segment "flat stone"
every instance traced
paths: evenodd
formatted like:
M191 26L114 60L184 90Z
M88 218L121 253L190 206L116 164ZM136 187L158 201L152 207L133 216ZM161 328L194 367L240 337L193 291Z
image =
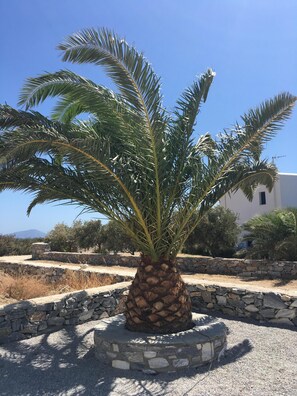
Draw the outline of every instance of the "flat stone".
M29 324L25 326L21 332L24 334L37 334L38 327L37 325Z
M185 358L183 359L177 359L173 360L172 365L173 363L173 366L177 368L180 367L187 367L189 364L189 360Z
M227 298L226 297L217 295L216 298L219 305L226 305L227 301Z
M291 300L291 297L287 295L281 295L281 297L282 301L287 302Z
M271 308L266 308L268 309L264 309L259 312L262 317L269 319L271 318L275 318L275 310Z
M153 358L149 360L149 367L152 369L156 369L168 367L169 365L168 361L164 358Z
M112 367L125 370L129 370L130 368L130 363L122 360L112 360Z
M157 353L158 352L152 351L144 351L144 357L148 359L156 357Z
M114 359L117 357L117 353L107 351L106 354L109 358Z
M104 319L109 317L108 313L107 312L103 312L99 317L99 319Z
M52 317L54 318L49 318L47 323L48 323L49 326L60 326L64 324L65 320L65 318L59 317Z
M92 316L94 312L94 309L91 309L91 310L84 312L83 313L79 315L79 320L81 321L85 321L91 319Z
M212 360L213 355L213 351L212 344L210 343L206 343L202 345L202 360L203 362Z
M296 309L282 309L278 311L275 316L276 319L281 318L285 318L292 319L296 317Z
M205 301L203 302L210 303L212 302L212 297L210 292L206 291L202 291L201 295L203 300Z
M285 325L294 326L293 322L290 319L286 318L281 318L277 319L273 319L269 320L269 323L280 324Z
M296 307L297 309L297 300L295 300L290 306L290 307L295 308Z
M263 307L273 308L278 309L282 309L286 308L286 307L285 303L281 300L280 296L274 293L265 293L264 296Z
M247 305L245 308L246 311L251 312L257 312L260 310L254 305Z
M139 352L127 352L125 355L128 359L129 362L142 363L143 363L144 359L143 361L143 354Z

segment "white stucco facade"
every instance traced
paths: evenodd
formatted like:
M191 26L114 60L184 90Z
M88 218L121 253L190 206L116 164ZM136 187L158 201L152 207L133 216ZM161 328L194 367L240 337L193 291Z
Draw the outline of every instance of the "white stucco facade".
M271 192L264 186L258 186L255 190L253 199L250 203L240 190L235 193L226 194L220 201L220 203L223 207L231 210L238 215L238 223L241 225L251 218L256 215L260 215L278 208L297 207L297 174L279 173L278 178Z

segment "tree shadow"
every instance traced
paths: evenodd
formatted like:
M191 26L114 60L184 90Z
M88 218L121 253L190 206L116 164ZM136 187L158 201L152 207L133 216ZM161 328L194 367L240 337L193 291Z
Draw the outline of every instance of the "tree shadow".
M168 374L164 373L153 376L137 371L125 371L112 368L95 358L93 342L93 325L89 325L83 328L79 326L65 328L56 333L46 334L30 339L3 345L0 349L0 372L1 384L0 395L5 396L14 396L65 395L102 395L114 394L131 396L146 395L160 395L173 394L168 389L168 384L180 378L192 379L199 382L207 373L219 367L233 363L251 351L252 347L248 340L244 340L228 349L219 363L215 362L199 368L185 370L178 373Z
M272 279L268 277L259 278L257 277L248 277L240 276L240 274L237 276L239 277L241 281L248 283L249 282L253 282L269 280L269 281L273 282L273 287L279 287L287 285L291 282L295 280L294 279L274 278Z

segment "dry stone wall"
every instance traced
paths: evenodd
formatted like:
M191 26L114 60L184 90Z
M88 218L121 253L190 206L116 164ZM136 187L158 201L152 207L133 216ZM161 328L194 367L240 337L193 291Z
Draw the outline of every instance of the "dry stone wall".
M3 343L32 337L40 334L49 333L57 330L64 326L78 324L93 320L109 317L115 314L122 312L123 304L119 304L120 298L128 289L129 282L121 283L77 292L44 297L20 302L18 303L0 306L0 344Z
M86 276L94 275L94 271L89 270L85 268L70 269L68 268L56 265L50 266L45 266L25 264L20 264L13 262L0 262L0 270L12 276L17 276L24 275L33 276L44 280L49 283L61 282L65 276L67 272L80 272ZM112 279L113 283L115 283L132 280L132 276L126 276L115 274L108 274ZM103 273L95 273L100 277Z
M192 284L188 286L191 296L193 308L201 312L209 312L214 311L221 312L230 316L245 318L251 318L259 321L277 325L285 325L297 327L297 293L290 295L282 293L268 292L231 287L225 287L213 285Z
M177 260L180 270L187 273L199 273L216 274L273 279L277 278L288 279L297 279L297 262L278 261L254 260L220 258L189 256L178 257ZM114 266L137 267L139 263L140 257L138 256L106 255L96 254L72 253L54 252L49 251L49 245L45 243L37 243L32 245L32 258L40 260L50 260L83 264L107 266Z

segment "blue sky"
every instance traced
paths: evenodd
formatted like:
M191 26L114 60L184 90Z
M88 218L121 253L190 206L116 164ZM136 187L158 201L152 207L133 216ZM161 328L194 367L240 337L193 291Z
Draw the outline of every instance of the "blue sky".
M276 1L272 0L189 0L185 1L173 0L110 0L106 1L86 0L52 0L47 2L38 0L0 0L1 23L0 28L1 68L0 79L0 102L16 106L20 90L26 78L40 73L67 68L110 87L110 82L99 68L92 66L77 66L62 63L55 47L64 37L85 27L107 27L116 31L145 54L161 77L165 104L169 109L173 107L176 99L187 85L191 84L195 76L211 67L216 71L217 76L196 127L197 135L208 131L214 134L240 120L240 115L263 100L283 91L289 91L297 95L297 2L293 0ZM30 201L30 196L14 192L2 192L0 196L0 234L34 228L47 232L59 221L70 225L80 212L80 208L50 205L41 205L35 208L30 217L26 217L26 208ZM296 149L297 145L297 108L293 116L276 138L267 145L264 157L286 156L275 160L280 171L297 173ZM39 111L49 114L53 102L48 102L39 107ZM82 215L81 219L97 218L101 215Z

